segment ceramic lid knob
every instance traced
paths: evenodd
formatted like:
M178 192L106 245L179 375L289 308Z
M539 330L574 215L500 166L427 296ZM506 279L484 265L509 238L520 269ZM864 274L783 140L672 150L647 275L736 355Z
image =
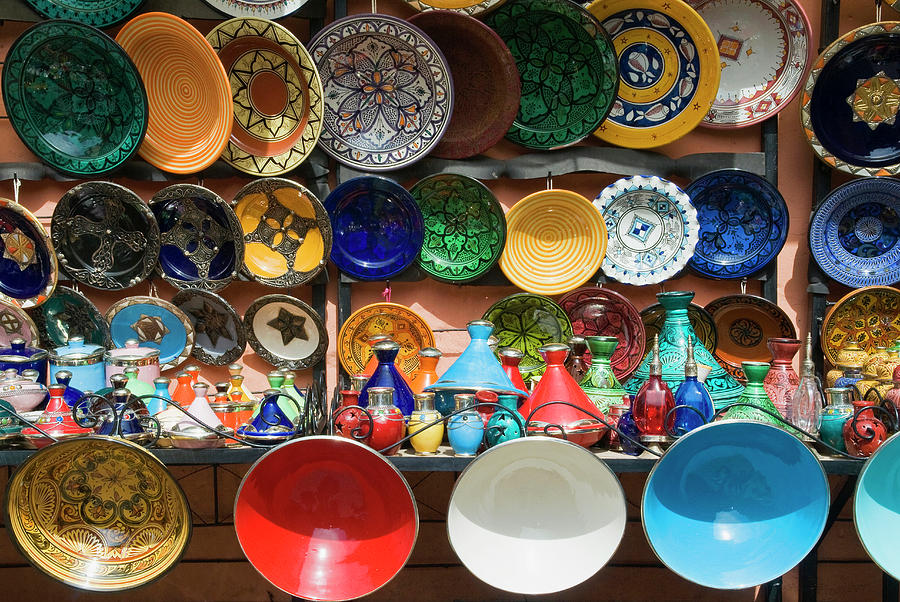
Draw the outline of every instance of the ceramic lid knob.
M565 361L569 353L569 348L567 345L560 343L551 343L540 348L540 353L545 362L549 365L555 365L564 364Z
M59 370L54 375L57 382L58 383L65 386L68 386L73 376L71 372L66 370Z
M428 392L414 394L415 405L417 410L428 411L434 410L434 393Z
M124 347L128 349L132 349L136 348L140 345L139 344L138 340L134 339L129 339L125 341L125 343Z
M443 355L441 351L433 347L426 347L421 349L418 353L419 356L424 357L435 357L439 358Z
M25 341L21 338L16 338L11 341L11 348L16 351L24 350L25 346Z
M218 394L219 393L223 393L227 394L228 391L231 385L227 382L219 382L215 384L215 388Z
M171 381L170 378L166 377L158 377L153 380L153 383L156 385L164 386L168 387Z
M454 398L456 405L456 409L459 410L473 407L475 404L475 394L462 393L460 394L455 394Z
M124 389L127 383L128 377L123 374L115 374L110 377L110 382L114 389Z
M23 378L36 382L39 376L39 372L34 369L24 369L21 374Z
M196 396L201 397L205 397L208 390L208 386L204 383L197 383L192 386Z

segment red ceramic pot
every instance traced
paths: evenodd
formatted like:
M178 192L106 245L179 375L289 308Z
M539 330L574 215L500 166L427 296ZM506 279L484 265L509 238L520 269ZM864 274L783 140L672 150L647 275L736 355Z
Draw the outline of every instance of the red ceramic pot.
M870 457L888 437L887 429L883 422L874 416L874 411L870 408L859 413L854 424L852 416L846 421L843 427L843 438L849 454L859 457ZM854 413L872 404L864 400L853 401Z
M481 416L486 426L495 410L495 406L478 406L478 404L489 403L498 404L498 396L496 392L485 390L476 392L475 396L476 410Z
M334 434L344 437L367 443L370 435L370 426L368 417L358 406L359 391L344 390L340 392L342 402L340 407L334 411Z
M781 415L786 418L787 409L792 400L794 394L799 386L799 377L793 368L793 359L799 350L801 343L800 339L784 338L769 338L767 344L772 356L771 367L763 382L764 389Z
M894 370L892 374L893 388L887 391L885 395L885 400L891 401L898 410L900 410L900 366L897 366Z
M401 447L396 445L385 451L381 451L398 442L404 437L406 425L402 412L395 406L368 408L373 418L372 431L367 442L370 447L386 455L395 455Z

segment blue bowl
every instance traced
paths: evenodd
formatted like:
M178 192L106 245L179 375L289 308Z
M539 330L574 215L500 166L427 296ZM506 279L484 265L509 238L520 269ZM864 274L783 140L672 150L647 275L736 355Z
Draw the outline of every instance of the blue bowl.
M897 552L897 542L900 535L900 492L900 439L896 434L881 445L866 463L861 472L856 487L854 506L854 522L858 536L864 548L872 560L884 571L896 579L900 574L900 556Z
M673 571L694 583L717 589L741 589L766 583L788 572L800 562L815 545L824 530L830 503L830 490L824 470L816 457L799 439L779 428L753 421L724 421L699 427L674 443L650 473L642 498L643 525L649 543L660 560Z

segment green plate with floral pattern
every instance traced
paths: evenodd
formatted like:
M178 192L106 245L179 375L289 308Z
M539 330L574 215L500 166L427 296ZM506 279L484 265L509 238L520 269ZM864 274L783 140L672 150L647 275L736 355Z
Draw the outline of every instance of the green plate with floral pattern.
M609 113L617 96L619 83L617 56L610 37L599 22L586 10L570 0L510 0L485 18L485 23L497 32L513 54L521 77L521 98L519 112L507 135L508 139L529 148L548 149L569 146L582 140L596 130Z
M493 334L499 339L498 348L511 347L521 350L524 354L519 366L523 379L528 380L543 373L545 364L539 352L540 347L550 343L566 343L573 334L572 324L562 307L547 297L530 293L517 293L509 296L497 302L486 311L483 318L493 323L495 328Z
M489 189L476 179L456 174L436 174L420 180L409 190L423 214L425 231L423 245L417 260L418 264L426 273L439 280L458 283L476 280L495 265L503 251L506 237L506 222L502 207Z
M122 21L135 11L145 0L25 0L35 11L49 19L67 19L100 28L104 28Z
M2 93L7 112L15 131L30 150L53 168L72 176L94 176L117 168L135 153L143 140L148 120L148 101L140 75L128 56L114 40L91 26L71 21L45 21L30 27L13 44L6 57L2 75Z

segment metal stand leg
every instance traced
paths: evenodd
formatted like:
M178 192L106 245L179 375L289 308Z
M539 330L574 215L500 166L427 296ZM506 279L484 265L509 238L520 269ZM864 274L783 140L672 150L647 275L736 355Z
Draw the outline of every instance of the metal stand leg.
M883 573L882 580L882 600L885 602L897 602L898 598L898 593L900 593L900 583L895 579L886 573Z
M764 585L765 591L765 598L766 602L781 602L782 598L782 578L778 578Z

